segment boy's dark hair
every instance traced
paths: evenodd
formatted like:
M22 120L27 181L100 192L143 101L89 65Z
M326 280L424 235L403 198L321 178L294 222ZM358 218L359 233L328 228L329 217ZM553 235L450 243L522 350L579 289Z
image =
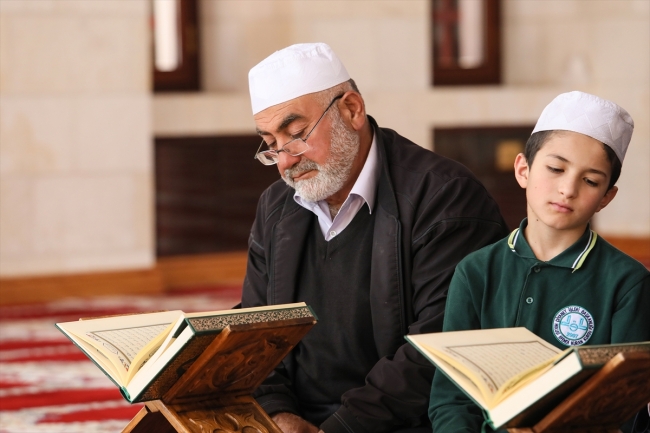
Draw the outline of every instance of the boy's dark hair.
M539 131L532 134L527 141L524 150L524 155L529 166L531 166L537 153L542 147L552 136L558 132L554 130L548 130L546 131ZM602 143L601 143L606 153L608 159L611 165L611 175L608 190L614 186L620 176L622 165L619 159L612 148Z

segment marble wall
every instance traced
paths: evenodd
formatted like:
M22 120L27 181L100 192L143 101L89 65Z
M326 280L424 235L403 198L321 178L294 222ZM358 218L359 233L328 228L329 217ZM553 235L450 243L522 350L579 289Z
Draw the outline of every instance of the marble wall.
M52 274L101 270L151 267L153 263L152 166L152 144L148 20L149 6L146 0L113 1L21 0L0 0L0 276Z
M650 0L502 0L503 48L503 86L435 88L430 86L429 0L284 0L264 1L248 0L226 1L201 0L204 93L193 95L167 95L154 97L154 133L166 135L187 134L251 133L253 129L247 93L247 70L275 50L294 43L320 41L329 43L341 58L365 97L368 110L382 126L393 128L424 147L431 147L433 127L515 125L533 125L544 106L559 93L571 90L581 90L612 99L627 109L636 121L636 128L619 183L619 194L609 207L596 216L596 223L600 233L623 236L650 236Z

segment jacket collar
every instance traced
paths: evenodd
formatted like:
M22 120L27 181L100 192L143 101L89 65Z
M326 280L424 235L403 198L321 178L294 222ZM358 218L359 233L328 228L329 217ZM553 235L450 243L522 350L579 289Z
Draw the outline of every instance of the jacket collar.
M586 230L580 238L572 245L564 251L546 263L551 265L573 269L574 272L581 268L590 253L596 244L598 235L587 226ZM522 257L529 258L537 260L533 252L523 234L524 230L527 226L527 218L523 218L519 228L515 229L510 235L508 239L508 247L515 253Z
M368 116L369 120L377 138L378 161L381 171L379 177L377 189L377 203L389 214L397 218L399 215L397 203L392 184L392 180L390 175L387 154L392 151L392 142L385 137L385 133L379 128L374 118Z
M381 169L377 186L375 222L371 263L370 298L373 323L381 325L373 327L378 354L382 357L394 352L394 348L403 344L403 335L408 334L408 326L413 320L409 293L405 293L402 273L401 242L401 224L398 218L399 214L389 169L388 156L394 151L392 141L378 126L374 119L368 116L377 138L378 163ZM302 255L312 219L313 213L297 204L293 198L293 194L289 192L286 197L280 218L272 228L270 282L268 301L271 305L295 302Z
M292 193L287 193L280 219L274 225L272 229L271 246L271 268L269 274L270 284L268 298L269 304L281 304L295 302L296 287L304 244L307 238L307 234L310 226L312 213L299 205L294 201Z
M408 325L414 321L411 303L412 294L410 285L405 285L402 268L402 229L399 217L398 205L390 173L389 158L395 151L393 141L386 132L380 129L374 119L368 116L377 137L379 164L381 169L377 190L377 208L373 238L373 245L371 262L370 299L373 322L381 325L373 327L376 346L380 357L394 353L394 348L403 345L403 336L408 333Z

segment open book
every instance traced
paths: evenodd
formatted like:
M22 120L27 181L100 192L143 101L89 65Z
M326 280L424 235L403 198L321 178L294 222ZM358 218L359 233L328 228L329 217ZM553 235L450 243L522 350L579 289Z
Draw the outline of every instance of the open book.
M294 319L305 319L311 323L316 323L313 313L305 303L298 303L242 309L193 313L185 313L180 310L98 318L73 322L57 323L56 326L94 362L120 389L125 398L131 403L159 399L169 390L218 335L227 327L245 326L247 330L257 327L267 329L273 323L285 324ZM282 338L281 329L274 338Z
M650 351L650 342L615 345L581 346L561 351L525 328L500 328L413 335L409 335L405 338L468 395L485 413L492 428L530 426L536 422L573 390L619 352L640 351Z

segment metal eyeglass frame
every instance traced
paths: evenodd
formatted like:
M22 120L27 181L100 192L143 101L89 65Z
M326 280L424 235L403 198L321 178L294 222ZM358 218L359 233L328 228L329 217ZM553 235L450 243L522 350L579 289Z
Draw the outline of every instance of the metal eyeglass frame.
M334 103L336 101L344 96L344 94L340 94L333 99L327 107L316 123L304 138L299 137L291 140L283 145L279 150L271 150L259 151L265 143L263 139L253 158L258 160L265 165L274 165L278 163L279 153L283 151L292 156L299 156L309 150L309 145L306 140L308 139L328 111ZM298 140L302 141L306 147L301 151L296 153L292 153L285 149L289 145L297 141Z

